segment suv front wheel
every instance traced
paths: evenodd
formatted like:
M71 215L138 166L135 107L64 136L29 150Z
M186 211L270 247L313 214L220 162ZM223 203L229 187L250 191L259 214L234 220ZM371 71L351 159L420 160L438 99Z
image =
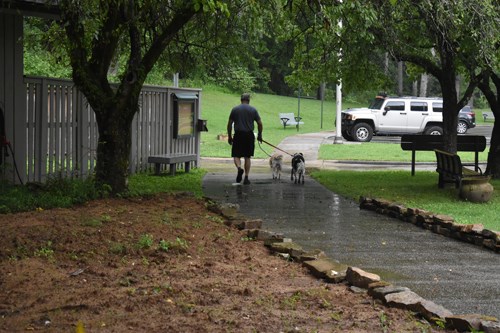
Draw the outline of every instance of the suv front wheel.
M443 133L443 129L441 127L437 126L431 126L425 130L425 134L428 135L442 135Z
M373 134L373 129L369 124L365 123L358 123L353 127L352 134L353 139L359 142L367 142L371 141Z
M343 138L347 140L348 141L353 141L353 137L351 135L349 130L343 129L341 130Z

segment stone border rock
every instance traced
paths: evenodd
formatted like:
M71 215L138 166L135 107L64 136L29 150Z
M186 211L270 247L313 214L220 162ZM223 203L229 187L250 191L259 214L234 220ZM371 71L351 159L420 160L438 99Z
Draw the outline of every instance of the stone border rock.
M270 231L254 230L247 230L247 236L256 239L263 239L266 246L274 253L285 259L298 262L307 268L312 275L329 283L341 283L345 282L353 288L365 290L369 296L387 306L399 308L415 312L433 324L444 323L447 328L463 332L474 330L480 330L486 333L500 333L500 323L497 318L476 314L455 315L443 307L423 298L405 287L395 286L385 281L381 281L380 276L365 271L357 267L349 266L327 257L323 251L317 250L309 252L304 250L290 239L282 238L280 242L280 235L272 235L269 239Z
M452 217L445 215L441 215L417 208L408 208L404 206L387 200L362 197L360 199L360 208L373 211L385 215L407 222L441 235L452 238L486 248L500 254L500 232L484 229L483 224L462 224L456 223Z
M209 201L208 208L224 217L226 225L246 231L247 237L263 242L272 252L286 260L290 260L300 263L307 268L312 275L329 283L347 283L353 292L366 291L369 296L387 306L399 308L415 312L433 324L444 323L447 328L461 332L465 332L481 330L485 333L500 333L500 322L497 318L476 314L455 315L443 307L421 297L406 287L395 286L385 281L381 281L380 276L365 271L357 267L349 266L327 257L322 250L305 251L301 246L283 235L260 229L263 221L259 219L249 220L239 215L239 204L219 204ZM475 239L479 234L483 237L481 243L484 247L484 239L494 240L494 248L498 253L499 233L484 231L483 227L455 225L451 218L442 216L438 217L428 212L408 209L385 201L372 199L362 199L363 208L374 210L395 217L407 219L426 228L433 230L447 229L451 235L465 233L470 236L464 236L467 242L470 238ZM408 216L408 210L414 213Z

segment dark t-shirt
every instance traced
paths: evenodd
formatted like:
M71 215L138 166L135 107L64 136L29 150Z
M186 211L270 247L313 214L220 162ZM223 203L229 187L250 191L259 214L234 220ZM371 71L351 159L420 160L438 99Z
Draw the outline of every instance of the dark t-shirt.
M257 110L252 106L248 104L240 104L232 109L230 114L230 118L234 123L234 127L235 131L252 132L254 131L254 121L258 121L261 119L259 114Z

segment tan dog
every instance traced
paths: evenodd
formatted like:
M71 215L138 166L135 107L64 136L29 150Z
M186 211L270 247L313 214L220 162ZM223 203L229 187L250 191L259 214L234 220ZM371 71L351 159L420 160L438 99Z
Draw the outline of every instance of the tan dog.
M283 155L279 154L274 154L270 157L269 162L270 166L272 170L272 175L273 179L280 179L281 174L282 166Z

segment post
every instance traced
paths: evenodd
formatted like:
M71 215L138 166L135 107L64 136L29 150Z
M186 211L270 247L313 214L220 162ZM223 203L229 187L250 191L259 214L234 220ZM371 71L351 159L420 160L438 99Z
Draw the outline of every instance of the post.
M415 174L415 166L416 152L415 147L413 147L412 152L412 158L411 171L411 175L414 176ZM416 144L414 143L413 143L414 145Z
M300 86L299 84L298 93L298 116L297 116L299 120L300 120L300 92L301 94L300 90ZM299 130L299 125L300 127L299 122L301 121L298 121L296 126L297 130L298 132Z
M342 129L341 123L342 119L342 79L340 78L336 86L336 135L334 141L335 144L343 144ZM339 58L339 65L342 60L342 50L339 50L338 56ZM338 23L339 30L341 30L343 25L340 19ZM342 4L342 0L338 1ZM339 33L339 39L340 37L340 31Z
M336 86L336 130L335 143L339 144L343 143L342 130L341 122L342 120L342 84L340 81Z
M173 86L176 88L180 87L179 86L179 73L175 73L173 76Z
M323 82L320 87L321 106L320 121L320 127L322 130L323 126L323 115L324 99L326 83L324 82Z

